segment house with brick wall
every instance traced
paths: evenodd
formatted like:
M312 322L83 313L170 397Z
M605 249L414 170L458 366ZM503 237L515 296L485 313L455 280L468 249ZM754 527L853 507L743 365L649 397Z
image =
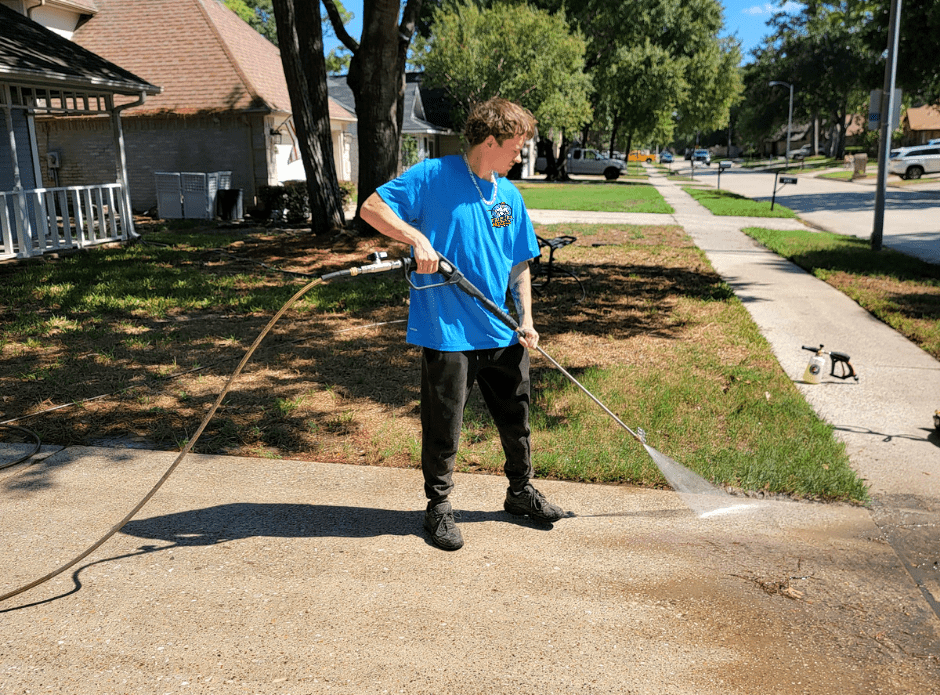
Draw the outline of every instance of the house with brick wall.
M224 187L241 190L245 207L255 204L260 186L277 184L287 178L302 178L302 173L283 176L292 142L290 98L278 49L218 0L45 0L45 4L34 12L34 19L54 18L56 29L80 46L161 87L160 93L122 111L131 203L135 212L153 210L158 204L158 173L194 173L215 176ZM110 138L107 126L99 117L36 118L40 165L44 166L46 152L56 152L58 185L100 178L108 161L95 155ZM335 164L340 181L352 179L350 128L355 124L355 116L334 102L329 105ZM0 0L6 4L38 5L35 0ZM44 181L51 173L43 170Z

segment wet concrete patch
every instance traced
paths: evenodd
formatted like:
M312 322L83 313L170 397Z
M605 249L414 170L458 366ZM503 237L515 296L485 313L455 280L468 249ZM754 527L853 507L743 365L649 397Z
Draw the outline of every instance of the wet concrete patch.
M872 519L883 532L886 540L895 551L935 614L940 618L940 500L914 495L884 495L872 499Z

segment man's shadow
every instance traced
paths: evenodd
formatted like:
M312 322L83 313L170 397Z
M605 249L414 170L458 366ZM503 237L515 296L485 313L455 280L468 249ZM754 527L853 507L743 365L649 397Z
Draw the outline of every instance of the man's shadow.
M231 503L141 519L133 519L121 528L120 533L150 541L133 552L101 559L81 566L72 572L73 588L62 594L28 604L0 610L0 614L46 603L74 594L82 588L80 572L95 565L181 547L210 546L252 537L293 538L368 538L382 536L417 536L433 547L422 528L424 510L405 511L337 505L250 503ZM462 511L455 509L459 524L498 521L513 523L537 530L550 530L552 525L533 521L526 517L515 517L502 510L482 511Z
M178 546L205 546L258 536L277 538L307 538L318 537L363 538L385 535L403 536L420 534L422 513L417 511L403 511L361 507L306 504L239 502L208 507L130 521L121 529L121 533L139 538L166 542Z
M257 536L277 538L366 538L382 536L424 536L422 529L424 510L396 510L338 505L267 503L231 503L148 518L131 520L120 530L123 534L155 541L162 541L178 546L205 546ZM515 517L502 510L482 511L462 511L457 507L458 522L500 521L520 524L537 529L547 529L551 526L534 522L524 517Z

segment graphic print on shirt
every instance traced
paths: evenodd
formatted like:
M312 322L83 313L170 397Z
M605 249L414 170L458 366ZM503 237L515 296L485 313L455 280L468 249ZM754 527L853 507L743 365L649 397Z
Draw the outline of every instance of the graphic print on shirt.
M504 227L510 225L512 222L512 208L504 202L501 202L491 209L490 212L493 227Z

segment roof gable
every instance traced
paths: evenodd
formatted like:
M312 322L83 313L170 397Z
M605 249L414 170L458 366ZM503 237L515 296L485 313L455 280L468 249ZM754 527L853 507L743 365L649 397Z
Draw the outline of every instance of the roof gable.
M128 68L163 87L163 93L128 114L163 112L185 114L254 110L290 113L290 100L278 49L217 0L96 0L98 13L74 32L73 40L78 44Z
M82 47L77 45L0 3L0 76L16 81L55 88L76 89L92 89L130 95L144 91L155 95L160 89L129 71Z
M447 134L451 132L449 125L428 118L428 113L425 109L424 98L427 90L421 87L420 74L416 73L408 73L405 85L402 132L406 134L418 133L425 134ZM347 76L330 76L326 79L330 99L335 101L352 114L355 114L355 99L352 91L347 82Z

